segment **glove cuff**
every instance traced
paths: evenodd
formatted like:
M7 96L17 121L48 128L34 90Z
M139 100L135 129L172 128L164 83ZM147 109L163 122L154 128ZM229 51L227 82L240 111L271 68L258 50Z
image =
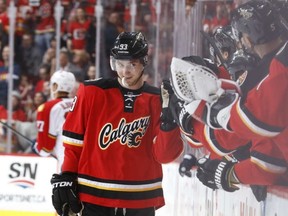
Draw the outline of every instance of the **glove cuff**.
M238 184L240 183L234 172L234 163L221 161L218 165L216 170L214 178L217 188L222 189L229 192L234 192L234 191L239 189L238 187L233 184Z

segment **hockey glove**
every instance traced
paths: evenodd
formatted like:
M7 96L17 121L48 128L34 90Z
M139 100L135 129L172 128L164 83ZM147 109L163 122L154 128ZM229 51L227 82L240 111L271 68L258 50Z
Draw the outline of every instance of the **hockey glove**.
M174 93L171 97L169 105L170 112L172 113L173 118L178 125L185 134L189 136L194 134L192 133L194 133L192 125L192 117L187 111L184 106L184 102L177 98L177 97Z
M79 213L82 209L82 205L78 197L77 185L76 178L77 178L76 174L72 173L64 173L60 174L53 174L51 181L51 184L53 188L52 191L52 203L55 209L59 215L63 215L65 210L66 212L67 206L68 206L70 210L74 213Z
M267 195L267 186L261 185L250 185L250 187L255 197L258 202L263 201L266 199Z
M191 170L193 166L196 166L197 162L197 160L195 156L191 154L186 154L183 159L179 166L179 170L178 168L179 174L182 176L180 177L184 177L185 174L187 176L190 177L192 176L190 169Z
M196 64L204 66L209 68L214 72L216 73L216 76L219 72L219 70L217 66L212 60L205 58L203 58L199 56L191 55L193 56L187 56L182 58L182 60L189 61Z
M228 161L222 161L217 159L213 160L211 160L206 157L202 157L204 158L199 159L197 163L198 163L198 167L196 176L204 185L212 189L222 189L229 192L234 192L234 191L239 189L238 187L233 184L238 184L240 183L236 176L234 172L234 165L235 163Z
M209 103L203 100L196 100L184 106L188 113L194 117L192 118L194 118L202 122L207 125L213 129L220 129L222 128L226 130L230 131L230 129L228 125L230 118L230 112L232 108L232 107L236 102L238 99L239 95L236 93L225 93L217 100L211 103Z
M162 84L161 85L161 94L162 110L160 118L161 122L160 128L164 131L168 131L172 130L177 127L177 125L169 108L169 103L171 103L171 97L173 94L173 90L168 80L163 80Z

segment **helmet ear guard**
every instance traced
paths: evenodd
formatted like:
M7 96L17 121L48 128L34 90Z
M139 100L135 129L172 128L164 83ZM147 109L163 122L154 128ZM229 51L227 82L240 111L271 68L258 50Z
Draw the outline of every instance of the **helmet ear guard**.
M110 57L110 68L113 70L111 71L116 71L116 60L111 54Z

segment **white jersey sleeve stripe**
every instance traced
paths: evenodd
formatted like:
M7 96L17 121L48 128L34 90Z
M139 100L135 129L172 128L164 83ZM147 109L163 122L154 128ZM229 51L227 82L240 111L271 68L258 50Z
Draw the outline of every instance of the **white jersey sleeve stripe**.
M236 106L237 112L242 121L246 126L247 127L253 132L259 135L267 137L272 137L276 136L281 132L279 131L273 131L272 128L269 130L265 129L259 125L255 124L246 114L242 109L240 105L240 101L239 99Z

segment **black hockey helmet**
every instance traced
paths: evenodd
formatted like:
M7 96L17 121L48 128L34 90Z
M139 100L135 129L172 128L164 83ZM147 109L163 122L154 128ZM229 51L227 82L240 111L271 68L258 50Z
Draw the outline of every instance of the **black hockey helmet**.
M234 38L233 37L232 28L229 24L228 26L222 27L217 28L214 33L213 36L214 39L217 47L221 50L226 50L230 53L234 53L236 50L236 43Z
M237 39L241 39L243 33L247 33L250 37L252 41L255 45L265 43L270 41L278 37L281 33L279 25L277 23L277 15L271 7L270 3L262 0L252 0L248 2L241 5L232 12L232 18L231 22L233 33Z
M249 71L254 68L258 64L259 60L260 60L258 56L247 53L243 50L241 49L234 52L231 59L227 64L227 69L229 73L231 76L232 80L236 81L243 72L248 71Z
M141 32L123 32L118 35L118 36L115 41L114 46L111 50L111 56L115 59L140 59L144 66L147 64L148 44L145 38Z

